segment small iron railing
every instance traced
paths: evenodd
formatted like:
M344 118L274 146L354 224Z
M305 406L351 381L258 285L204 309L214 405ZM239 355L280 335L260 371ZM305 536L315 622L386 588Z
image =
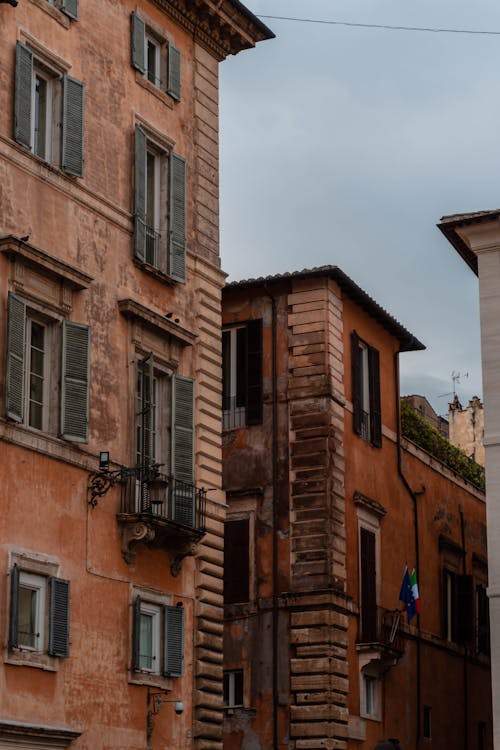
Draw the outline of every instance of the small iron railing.
M153 227L151 227L146 224L144 229L145 233L145 258L146 262L154 266L158 266L159 248L161 237L160 233L156 231Z
M361 415L361 437L366 440L370 440L370 416L368 412L362 410Z
M369 612L362 613L357 641L358 644L377 644L398 652L404 652L405 648L405 641L401 634L400 627L402 612L399 610L389 610L380 607L376 607Z
M237 396L223 396L222 413L222 429L229 429L246 426L246 409L244 404L241 404L241 397Z
M172 476L159 472L157 465L134 467L126 470L122 474L120 511L122 514L129 515L147 514L160 520L169 521L181 526L200 531L205 531L206 511L206 490L196 487L192 484L181 481Z

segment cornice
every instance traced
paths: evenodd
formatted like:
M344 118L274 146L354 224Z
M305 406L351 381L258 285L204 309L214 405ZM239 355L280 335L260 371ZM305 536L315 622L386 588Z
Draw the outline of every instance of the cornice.
M255 46L257 42L273 38L274 34L242 5L234 0L154 0L160 8L191 35L200 44L204 47L220 61L224 60L227 56Z

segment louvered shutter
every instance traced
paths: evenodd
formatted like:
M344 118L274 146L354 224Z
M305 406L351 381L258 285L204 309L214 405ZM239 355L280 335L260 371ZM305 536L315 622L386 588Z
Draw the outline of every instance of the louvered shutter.
M186 164L185 159L174 153L170 154L170 210L169 214L170 228L169 275L174 279L184 283L186 279Z
M15 97L15 112L14 133L15 141L31 149L32 141L31 131L33 72L33 54L31 50L20 42L17 42L16 47Z
M19 600L19 568L17 564L14 564L10 573L10 599L9 622L9 648L18 648L18 622Z
M363 642L373 642L377 639L376 602L376 541L375 534L364 528L360 528L360 535L361 584L361 626Z
M360 356L360 341L356 332L352 330L351 337L351 359L352 381L353 424L354 433L362 435L362 421L361 398L361 379Z
M170 43L168 49L168 84L167 93L178 101L181 97L181 58L180 51Z
M6 416L18 422L23 422L24 398L25 364L26 309L25 303L19 298L10 292L8 298L8 320L7 343L6 384Z
M131 19L131 65L142 73L144 73L146 69L145 62L145 22L136 14L132 12Z
M457 629L457 642L464 643L468 644L472 641L474 633L474 596L473 579L471 575L459 575L457 578L457 602L456 613Z
M246 344L247 348L246 357L247 368L246 379L247 392L246 395L246 424L251 425L260 424L262 421L262 318L248 322L246 329Z
M61 10L69 17L74 20L78 20L78 0L62 0L61 6Z
M146 227L146 172L147 150L147 140L145 132L137 125L135 128L135 229L134 252L136 257L141 261L145 261Z
M138 595L134 600L133 607L132 640L132 666L131 664L132 671L140 671L140 636L141 614L141 599Z
M370 346L368 350L369 374L370 400L370 435L371 443L377 447L381 447L382 443L381 401L380 390L380 375L379 352Z
M65 580L53 577L49 578L50 596L49 625L49 637L48 652L51 656L64 657L69 657L69 617L70 595L70 582Z
M62 382L61 405L61 434L64 439L71 441L84 443L88 441L89 378L89 360L90 330L88 326L70 322L64 320L62 332Z
M66 75L63 80L63 123L62 146L62 169L68 173L79 177L83 177L84 145L84 84Z
M224 525L224 604L240 603L249 601L249 579L250 575L249 556L249 519L239 519L226 521Z
M182 607L170 606L164 606L164 623L165 627L164 640L164 672L165 676L176 677L182 677L184 664L184 610Z
M176 375L173 379L173 403L172 450L172 472L174 479L172 491L172 519L184 525L192 527L195 521L195 489L193 485L194 473L194 380Z

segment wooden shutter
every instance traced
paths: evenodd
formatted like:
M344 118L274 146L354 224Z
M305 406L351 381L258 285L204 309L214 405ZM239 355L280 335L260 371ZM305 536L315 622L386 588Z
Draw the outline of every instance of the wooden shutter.
M249 601L249 580L250 576L249 553L249 519L239 519L226 521L224 525L224 603L229 604Z
M246 355L247 367L247 385L246 408L246 425L260 424L262 421L262 319L250 321L247 325L247 351Z
M136 14L132 12L131 19L131 65L142 73L144 73L146 69L145 62L145 22Z
M10 292L8 298L7 362L6 367L6 416L18 422L23 422L24 400L25 360L26 316L26 305L22 300Z
M184 659L184 610L182 607L170 606L164 606L164 624L165 628L164 637L164 675L172 677L182 677L183 673Z
M380 394L380 375L379 352L375 349L369 346L368 351L369 375L370 401L370 439L372 444L377 447L382 447L381 399Z
M489 613L489 602L486 589L483 585L478 585L476 590L477 592L477 652L485 654L489 654L490 650L490 636Z
M361 389L362 385L361 380L360 355L360 341L356 332L352 330L351 337L351 360L352 382L353 423L354 432L360 436L362 433L362 420L361 397Z
M461 643L470 643L474 636L474 594L473 579L471 575L459 575L457 578L457 590L456 625L457 641Z
M146 238L146 172L147 150L147 140L145 132L137 124L135 127L135 227L134 254L139 260L144 261L146 256L145 252Z
M84 84L77 80L65 75L63 81L63 126L62 149L62 169L68 173L79 177L83 177L84 147Z
M376 611L376 538L374 533L362 527L360 531L361 584L361 626L363 642L373 642L377 640Z
M10 599L9 622L9 648L18 648L18 620L19 598L19 568L17 564L14 564L10 573Z
M90 330L88 326L70 322L64 320L62 330L62 379L61 402L61 434L64 439L75 442L87 443L88 439L89 383L89 362Z
M62 0L61 6L61 10L69 17L74 20L78 20L78 0Z
M181 97L181 58L180 51L170 43L168 49L168 84L167 93L178 101Z
M186 279L186 164L185 159L174 153L170 153L170 210L169 214L170 230L169 275L174 279L184 283Z
M140 636L141 614L141 599L138 595L134 600L133 607L132 638L132 660L131 669L136 672L140 670Z
M16 42L16 49L15 95L15 110L14 133L15 140L28 148L32 147L31 125L32 111L33 63L33 54L31 50L20 42Z
M49 629L49 639L48 652L51 656L64 657L69 657L69 617L70 595L70 582L65 580L53 577L49 578L50 594Z
M173 381L172 472L174 479L172 494L172 518L181 524L193 527L195 520L195 489L193 485L194 475L194 380L179 376L174 376Z

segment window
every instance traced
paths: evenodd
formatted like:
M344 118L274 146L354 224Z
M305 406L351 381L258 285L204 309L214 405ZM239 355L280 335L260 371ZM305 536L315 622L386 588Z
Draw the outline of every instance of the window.
M224 604L248 602L249 598L250 567L249 562L249 518L244 519L227 520L224 525Z
M364 695L364 708L367 715L373 716L376 711L376 697L375 693L376 683L376 678L369 675L363 675Z
M140 126L135 127L135 258L177 281L186 282L186 163L182 157L166 149L152 140Z
M244 685L243 680L243 670L225 670L223 673L223 701L224 707L230 709L243 706L244 702L243 698L244 694L243 689Z
M462 575L446 568L443 572L442 592L443 596L443 634L445 639L449 641L463 644L471 641L473 636L473 580L471 575Z
M172 677L179 677L183 676L184 656L184 610L182 606L161 605L143 600L140 596L136 596L134 603L133 630L132 667L133 672Z
M62 11L66 15L73 20L77 20L78 16L78 0L47 0L48 4Z
M423 738L429 740L432 738L431 729L431 720L432 710L430 706L424 705L423 708Z
M361 572L360 579L361 609L361 634L362 642L368 643L377 641L378 637L377 626L377 592L376 585L377 581L376 558L376 536L374 532L364 527L360 527L360 568Z
M378 351L361 340L354 330L351 335L353 421L354 431L364 439L377 447L381 447L382 441L381 406L380 397L380 376L379 355Z
M11 584L9 630L9 650L37 652L47 652L50 656L69 657L69 599L70 585L68 581L54 577L49 577L22 570L16 562L10 572ZM46 632L46 622L48 622L48 632Z
M15 123L14 130L15 140L45 161L60 167L69 174L82 177L83 173L83 150L84 84L54 68L49 64L37 57L31 48L17 41L16 52L15 106Z
M360 658L360 713L361 717L375 721L379 721L381 717L381 681L371 660L371 656L367 654ZM364 663L365 659L370 661Z
M476 652L488 655L490 652L490 631L489 608L489 601L485 585L479 584L476 587Z
M6 416L14 421L45 432L57 433L58 415L60 435L67 440L77 442L87 442L88 436L89 337L89 327L65 320L61 321L53 319L30 307L25 300L9 292L8 299L6 396ZM55 354L60 349L62 353L60 366Z
M131 49L131 58L132 66L142 74L144 78L176 100L181 100L181 59L179 50L171 44L159 33L146 24L144 20L132 12Z
M223 428L227 429L249 425L254 425L262 422L262 320L258 319L244 324L225 328L222 334L223 398Z

